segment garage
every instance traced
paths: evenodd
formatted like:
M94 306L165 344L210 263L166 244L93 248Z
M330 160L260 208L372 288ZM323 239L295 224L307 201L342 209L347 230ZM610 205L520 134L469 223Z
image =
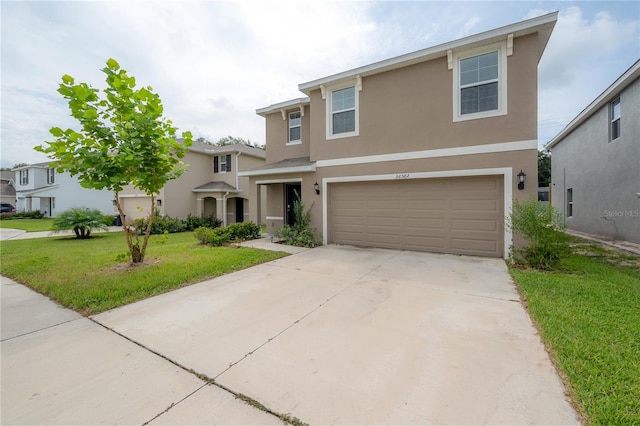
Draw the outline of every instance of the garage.
M474 177L386 180L376 181L331 183L328 187L328 239L330 243L361 246L495 257L502 257L504 252L503 176L472 176Z

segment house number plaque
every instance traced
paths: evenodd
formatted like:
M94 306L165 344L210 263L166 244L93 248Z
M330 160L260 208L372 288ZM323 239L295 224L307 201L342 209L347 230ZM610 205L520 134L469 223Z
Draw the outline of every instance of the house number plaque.
M409 173L406 173L402 174L398 174L396 175L396 179L408 179L410 178L410 174Z

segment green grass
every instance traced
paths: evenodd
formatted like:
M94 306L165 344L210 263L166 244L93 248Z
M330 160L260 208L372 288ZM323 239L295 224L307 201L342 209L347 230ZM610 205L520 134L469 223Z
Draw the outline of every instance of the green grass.
M44 218L42 219L4 219L0 220L0 228L6 228L21 229L30 232L45 231L49 231L52 229L54 218Z
M161 243L163 236L152 236L148 247L144 266L131 266L115 259L121 254L129 253L122 232L97 234L88 240L79 240L69 237L56 237L3 241L0 253L1 264L0 271L3 275L25 284L37 291L50 297L64 306L88 315L94 314L184 286L285 256L286 253L247 248L229 247L211 247L199 245L191 232L169 235L165 243Z
M640 425L640 269L637 257L622 254L608 253L600 247L590 247L586 245L581 251L562 262L560 270L553 272L542 272L530 270L511 269L512 274L526 298L531 316L536 323L547 346L567 381L569 393L577 407L588 423L599 425L623 424Z

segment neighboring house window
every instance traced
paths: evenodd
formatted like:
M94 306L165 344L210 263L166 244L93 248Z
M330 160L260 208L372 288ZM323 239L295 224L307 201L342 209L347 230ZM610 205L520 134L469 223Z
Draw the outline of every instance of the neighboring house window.
M573 215L573 190L574 189L571 188L567 189L567 217L572 217Z
M219 156L214 156L214 173L219 173L230 172L232 168L231 165L231 155L223 155Z
M55 169L51 168L50 168L48 169L47 170L47 184L54 184L55 182Z
M477 49L455 55L455 59L453 63L454 79L454 121L459 121L507 114L507 78L506 73L507 65L506 52L503 42L485 48Z
M361 89L361 81L359 77L354 83L326 89L327 122L326 135L327 139L331 139L357 136L359 133L359 92Z
M20 185L28 185L29 181L29 178L28 169L24 169L19 171Z
M293 112L289 114L289 136L288 143L297 142L301 141L301 112Z
M621 113L620 98L616 98L611 104L610 111L611 109L611 130L610 132L612 141L620 137L621 133Z

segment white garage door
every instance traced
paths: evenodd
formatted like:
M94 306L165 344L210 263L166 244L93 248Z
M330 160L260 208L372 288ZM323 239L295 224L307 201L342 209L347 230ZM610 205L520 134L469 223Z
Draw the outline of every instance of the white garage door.
M475 177L334 183L329 185L328 193L329 199L328 241L332 243L387 248L498 257L503 257L504 243L503 176L479 176Z

